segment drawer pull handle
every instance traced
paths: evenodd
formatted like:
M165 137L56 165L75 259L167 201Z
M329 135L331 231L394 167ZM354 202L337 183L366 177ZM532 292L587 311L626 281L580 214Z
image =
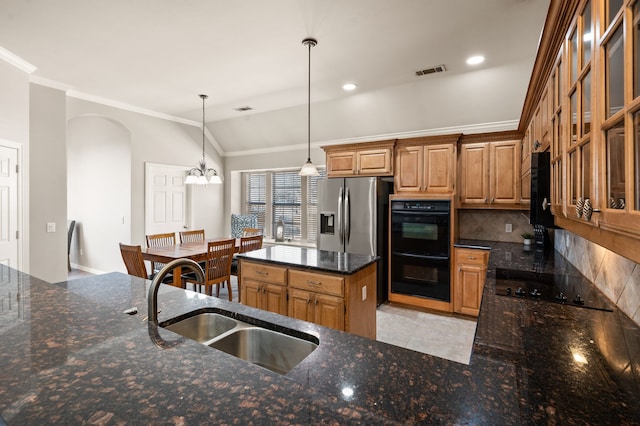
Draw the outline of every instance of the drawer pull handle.
M473 259L471 260L475 259L475 256L467 256L467 259Z
M307 280L307 283L311 286L321 286L322 284L322 282L310 280Z
M269 274L268 272L260 271L261 270L256 270L256 274L259 275L264 276L268 276Z

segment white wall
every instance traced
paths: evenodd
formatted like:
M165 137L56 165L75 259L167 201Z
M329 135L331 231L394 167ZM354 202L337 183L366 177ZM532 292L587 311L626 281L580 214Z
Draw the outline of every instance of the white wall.
M68 218L76 221L73 249L71 255L72 263L101 271L125 270L119 252L115 250L104 250L108 247L117 247L119 242L128 243L131 239L131 145L129 132L121 123L96 115L87 115L74 118L68 121L67 155L68 165Z
M31 83L30 104L30 193L29 197L30 211L30 241L31 275L52 282L65 281L67 276L67 233L66 148L66 120L65 107L66 97L63 91ZM55 224L55 232L47 232L47 223Z
M29 252L29 225L28 221L29 213L29 132L29 78L28 74L0 60L0 138L20 144L22 148L21 171L19 175L23 186L23 199L19 201L22 214L20 220L22 226L20 255L21 270L28 272L30 263Z
M145 162L183 166L189 168L195 166L202 156L202 133L200 128L92 102L72 97L67 97L67 118L70 122L75 118L88 115L96 115L117 122L130 133L130 182L123 191L130 190L130 220L127 224L130 228L130 241L121 241L127 243L145 245L144 208L144 190ZM193 194L194 228L203 228L208 235L215 236L228 234L223 225L223 185L210 185L206 187L194 188ZM222 160L210 144L206 144L206 159L208 166L214 168L223 174ZM109 244L91 255L99 257L101 253L111 258L119 256L117 243ZM113 206L102 213L102 217L108 220L122 216L122 207ZM86 269L100 269L95 261L81 260L80 265ZM117 265L105 266L111 268L105 272L114 269L124 271L124 266L120 260ZM92 132L91 125L82 132ZM103 163L97 163L97 169L103 168ZM88 232L85 226L82 232Z

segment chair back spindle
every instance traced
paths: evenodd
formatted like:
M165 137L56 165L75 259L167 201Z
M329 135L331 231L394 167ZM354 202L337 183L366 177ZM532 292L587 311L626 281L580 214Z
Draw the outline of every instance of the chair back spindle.
M171 246L176 244L176 238L175 233L164 233L158 234L147 235L146 238L147 247L151 248L154 247L162 247ZM164 263L158 262L151 262L152 273L157 273L163 266L164 268Z

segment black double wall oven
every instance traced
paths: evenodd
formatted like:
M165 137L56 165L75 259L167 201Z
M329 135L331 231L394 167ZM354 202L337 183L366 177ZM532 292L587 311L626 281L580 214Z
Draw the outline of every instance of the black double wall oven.
M445 302L451 302L450 277L450 200L391 200L391 233L390 237L391 255L391 293L429 298Z

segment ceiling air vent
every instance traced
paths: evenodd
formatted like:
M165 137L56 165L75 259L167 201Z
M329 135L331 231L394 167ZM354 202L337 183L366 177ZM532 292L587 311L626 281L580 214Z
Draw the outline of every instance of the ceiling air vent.
M416 76L421 76L430 74L435 73L443 72L447 70L444 64L440 65L434 66L434 67L417 71L415 72Z
M243 112L253 110L253 108L248 106L242 106L244 107L239 107L234 109L239 112Z

